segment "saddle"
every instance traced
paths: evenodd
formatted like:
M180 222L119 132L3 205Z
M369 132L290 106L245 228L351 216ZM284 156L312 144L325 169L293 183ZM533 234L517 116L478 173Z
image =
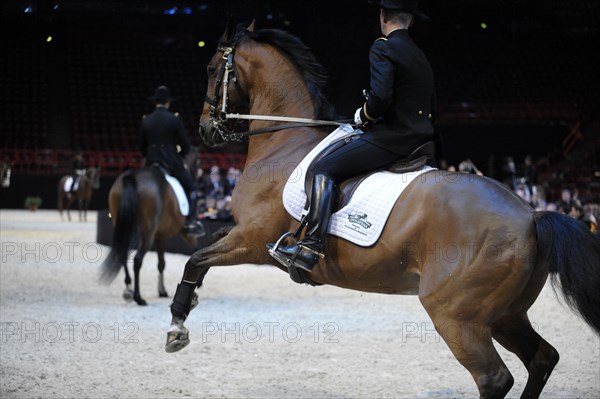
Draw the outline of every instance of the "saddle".
M432 141L428 141L417 148L408 156L397 161L384 168L380 168L361 175L356 176L342 182L339 186L338 198L334 207L333 212L337 211L347 205L357 187L367 178L373 174L384 170L390 172L399 174L413 172L419 170L425 166L436 167L435 158L435 143ZM359 135L354 135L333 143L318 154L311 163L307 172L304 184L307 199L305 207L305 212L309 209L312 191L312 183L314 175L314 164L326 156L330 154L359 137Z

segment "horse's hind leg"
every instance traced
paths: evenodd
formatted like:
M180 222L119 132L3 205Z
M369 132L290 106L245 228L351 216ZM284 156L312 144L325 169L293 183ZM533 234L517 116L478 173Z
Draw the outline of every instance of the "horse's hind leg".
M59 188L59 192L57 198L57 206L61 220L61 221L65 220L63 218L63 199Z
M68 198L67 200L66 209L67 214L67 218L69 222L71 221L70 210L72 203L72 198Z
M440 319L432 318L437 330L453 353L455 357L471 374L479 390L480 398L504 398L514 384L514 379L493 345L490 328L482 325L466 323L458 319Z
M559 359L559 355L555 348L553 347L538 334L534 330L526 314L525 313L517 315L504 317L495 322L492 326L492 330L493 338L497 340L500 344L510 351L516 354L524 364L528 371L529 375L527 383L523 392L520 398L538 398L542 391L551 373Z
M134 296L133 298L137 304L143 306L148 304L141 296L139 285L140 270L142 266L143 259L145 255L149 248L149 246L142 242L134 258Z
M164 281L164 271L166 263L164 256L164 240L155 240L158 258L158 269L159 273L158 282L158 289L159 297L168 297L168 294L165 288Z
M131 287L132 280L129 273L128 269L127 260L124 265L123 265L125 273L125 283L126 287L123 293L123 299L128 302L132 301L133 299L134 293Z
M87 212L89 204L88 200L85 200L83 205L83 221L86 222L87 222Z

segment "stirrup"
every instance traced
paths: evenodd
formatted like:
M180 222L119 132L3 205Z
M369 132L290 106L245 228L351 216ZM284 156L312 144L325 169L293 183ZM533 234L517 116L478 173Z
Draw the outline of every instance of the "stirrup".
M272 257L285 267L289 268L293 263L293 261L283 256L279 253L277 251L280 245L287 237L291 236L295 238L295 234L291 232L287 232L282 235L276 242L273 247L268 249L268 254Z

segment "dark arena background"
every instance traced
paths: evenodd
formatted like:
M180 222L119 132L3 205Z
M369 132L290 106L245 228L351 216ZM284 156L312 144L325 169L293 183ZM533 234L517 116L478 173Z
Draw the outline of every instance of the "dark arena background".
M201 167L207 173L215 164L224 175L229 167L243 167L244 145L207 149L198 137L198 122L206 90L206 67L230 14L245 22L255 19L258 27L287 29L301 38L314 52L330 74L328 97L340 114L349 118L362 102L361 90L369 85L368 52L371 44L379 35L378 10L364 1L167 1L10 0L1 2L1 73L0 159L12 165L11 187L1 189L2 208L23 208L25 197L38 196L43 199L42 208L56 208L56 188L59 178L70 170L69 161L75 149L83 149L88 166L101 166L101 185L92 198L91 209L106 209L108 191L114 178L125 169L139 166L142 160L137 144L140 119L153 108L148 99L157 85L167 84L178 99L171 108L181 114L192 142L201 148ZM555 0L493 1L462 0L450 2L422 1L420 8L431 17L431 22L414 24L412 35L428 56L436 74L438 112L434 123L446 142L442 168L456 166L469 158L483 174L504 181L522 177L525 156L530 155L536 168L536 182L546 202L558 201L563 187L575 191L582 203L597 204L600 200L600 166L597 161L600 136L600 56L599 49L600 5L595 1L564 2ZM508 156L514 161L515 172L506 172Z
M239 225L226 234L235 222L229 210L231 195L201 191L199 214L209 233L220 232L223 240L211 246L215 233L202 236L193 250L178 235L167 242L164 258L153 247L140 263L139 251L130 251L126 268L111 268L118 274L109 285L99 281L112 247L126 249L127 238L114 240L107 195L119 173L142 165L140 122L155 107L149 99L159 85L167 85L176 99L170 109L179 113L200 158L199 181L213 178L225 183L230 176L252 179L253 164L246 165L247 143L208 148L197 133L207 88L207 67L230 15L245 23L256 20L256 27L289 30L309 46L329 74L326 95L342 118L351 118L364 101L362 91L369 86L369 49L380 34L378 9L364 0L307 1L107 0L0 0L0 366L0 398L396 398L471 399L488 386L485 397L600 398L600 339L597 327L569 308L569 298L598 320L600 276L597 225L600 193L600 0L420 0L420 8L432 20L413 24L411 35L430 60L435 76L438 102L433 124L445 141L438 168L485 175L506 185L536 209L535 222L523 219L531 210L497 183L470 175L448 174L468 183L444 185L454 196L435 197L432 190L409 192L378 244L364 249L339 240L317 268L323 287L298 284L273 265L251 263L253 250L267 258L264 237L283 225L277 195L265 195L263 182L242 185ZM100 167L100 185L93 193L87 222L79 221L74 203L70 222L59 217L57 193L60 178L71 173L71 159L81 149L88 168ZM170 326L171 308L187 265L202 271L197 306L186 320L190 343L186 348L171 354L173 332L183 343L182 331ZM132 301L132 284L124 283L125 269L132 273L139 296ZM545 277L548 270L560 273L561 290ZM38 196L43 209L28 210ZM491 373L470 375L479 366ZM255 67L257 79L267 74Z

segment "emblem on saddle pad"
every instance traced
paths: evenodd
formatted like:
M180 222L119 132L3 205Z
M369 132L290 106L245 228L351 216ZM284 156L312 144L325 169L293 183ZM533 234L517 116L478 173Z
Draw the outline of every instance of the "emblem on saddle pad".
M372 225L373 224L367 221L368 215L364 213L359 213L361 214L349 214L348 217L348 221L353 224L363 228L367 229L371 228Z

